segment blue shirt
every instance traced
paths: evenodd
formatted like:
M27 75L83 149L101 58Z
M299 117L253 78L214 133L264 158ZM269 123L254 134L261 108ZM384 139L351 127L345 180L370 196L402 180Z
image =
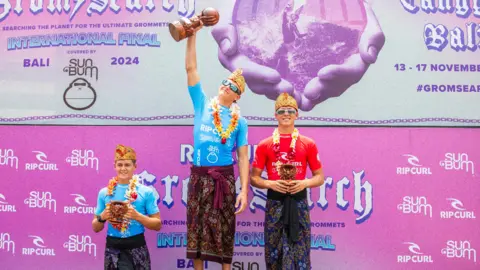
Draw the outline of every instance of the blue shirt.
M154 193L152 189L141 184L137 184L137 199L131 205L140 213L144 215L150 215L158 213L159 210ZM128 184L118 184L113 193L113 196L107 196L107 188L102 188L98 194L97 205L95 214L100 215L106 207L106 204L113 200L122 201L126 201L125 194L128 188ZM123 233L116 229L107 221L108 227L107 234L110 236L124 238L134 236L142 233L146 230L143 225L137 221L131 220L130 224L126 231Z
M193 102L195 115L194 118L194 148L193 163L197 166L222 166L231 165L233 162L232 152L235 146L238 148L248 144L248 128L247 121L242 117L239 118L237 127L231 134L224 145L221 142L221 136L219 135L213 122L212 110L199 81L196 85L188 87L190 96ZM232 118L230 108L219 105L221 109L220 114L223 130L227 129Z

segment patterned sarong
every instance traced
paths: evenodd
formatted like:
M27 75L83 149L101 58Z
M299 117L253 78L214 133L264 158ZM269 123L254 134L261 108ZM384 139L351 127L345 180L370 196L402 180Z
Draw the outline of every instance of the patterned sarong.
M265 251L266 269L271 270L311 270L310 253L311 241L310 218L308 204L306 199L292 200L297 206L295 211L298 217L298 234L295 238L296 241L292 241L292 237L290 235L291 231L288 227L292 225L284 225L288 222L284 216L287 212L284 208L284 201L271 199L267 200L266 206L265 225L264 229L265 233ZM292 217L288 218L291 222ZM295 220L297 217L293 217Z
M188 186L187 217L187 259L198 259L215 262L222 264L231 264L233 255L235 230L235 180L233 166L214 167L199 167L193 166L191 169L191 174Z
M107 242L105 250L104 269L107 270L151 270L151 264L149 252L143 234L131 237L122 239L120 238L107 237Z

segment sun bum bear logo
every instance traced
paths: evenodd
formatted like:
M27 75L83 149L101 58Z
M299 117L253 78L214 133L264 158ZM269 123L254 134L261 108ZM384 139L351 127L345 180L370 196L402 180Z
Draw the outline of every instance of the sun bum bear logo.
M77 78L68 86L64 93L63 98L66 105L70 108L74 110L85 110L93 106L96 100L97 96L96 92L89 82L85 79L81 78Z

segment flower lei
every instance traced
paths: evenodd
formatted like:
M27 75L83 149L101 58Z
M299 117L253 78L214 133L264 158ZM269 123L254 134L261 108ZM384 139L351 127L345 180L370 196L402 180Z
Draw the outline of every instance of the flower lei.
M129 182L128 188L125 194L125 197L129 203L131 203L137 199L138 195L136 191L136 187L138 182L138 179L135 175ZM107 189L107 196L113 196L114 191L116 187L118 184L118 177L113 177L109 182ZM124 220L121 225L114 225L112 224L113 227L121 231L122 233L125 232L128 227L130 222L126 220Z
M225 144L227 140L231 135L232 132L236 129L240 115L240 109L238 105L234 103L230 109L232 118L231 119L228 128L224 131L222 126L220 114L221 108L219 104L218 97L216 97L211 100L210 104L211 110L212 108L213 123L218 133L221 138L221 144Z
M273 133L273 148L277 160L276 165L278 170L281 165L284 163L280 161L282 157L280 153L280 135L278 131L278 129L275 129ZM287 164L291 162L295 159L295 148L297 140L299 136L299 130L295 128L292 134L292 140L290 144L289 152L287 153L286 162Z

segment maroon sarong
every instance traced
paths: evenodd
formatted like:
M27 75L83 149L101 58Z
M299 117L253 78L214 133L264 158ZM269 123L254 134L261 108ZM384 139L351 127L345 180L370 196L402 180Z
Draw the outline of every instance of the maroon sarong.
M223 264L231 264L233 255L235 227L235 180L233 166L214 167L202 167L192 166L188 188L187 211L187 259L198 259L215 262Z

